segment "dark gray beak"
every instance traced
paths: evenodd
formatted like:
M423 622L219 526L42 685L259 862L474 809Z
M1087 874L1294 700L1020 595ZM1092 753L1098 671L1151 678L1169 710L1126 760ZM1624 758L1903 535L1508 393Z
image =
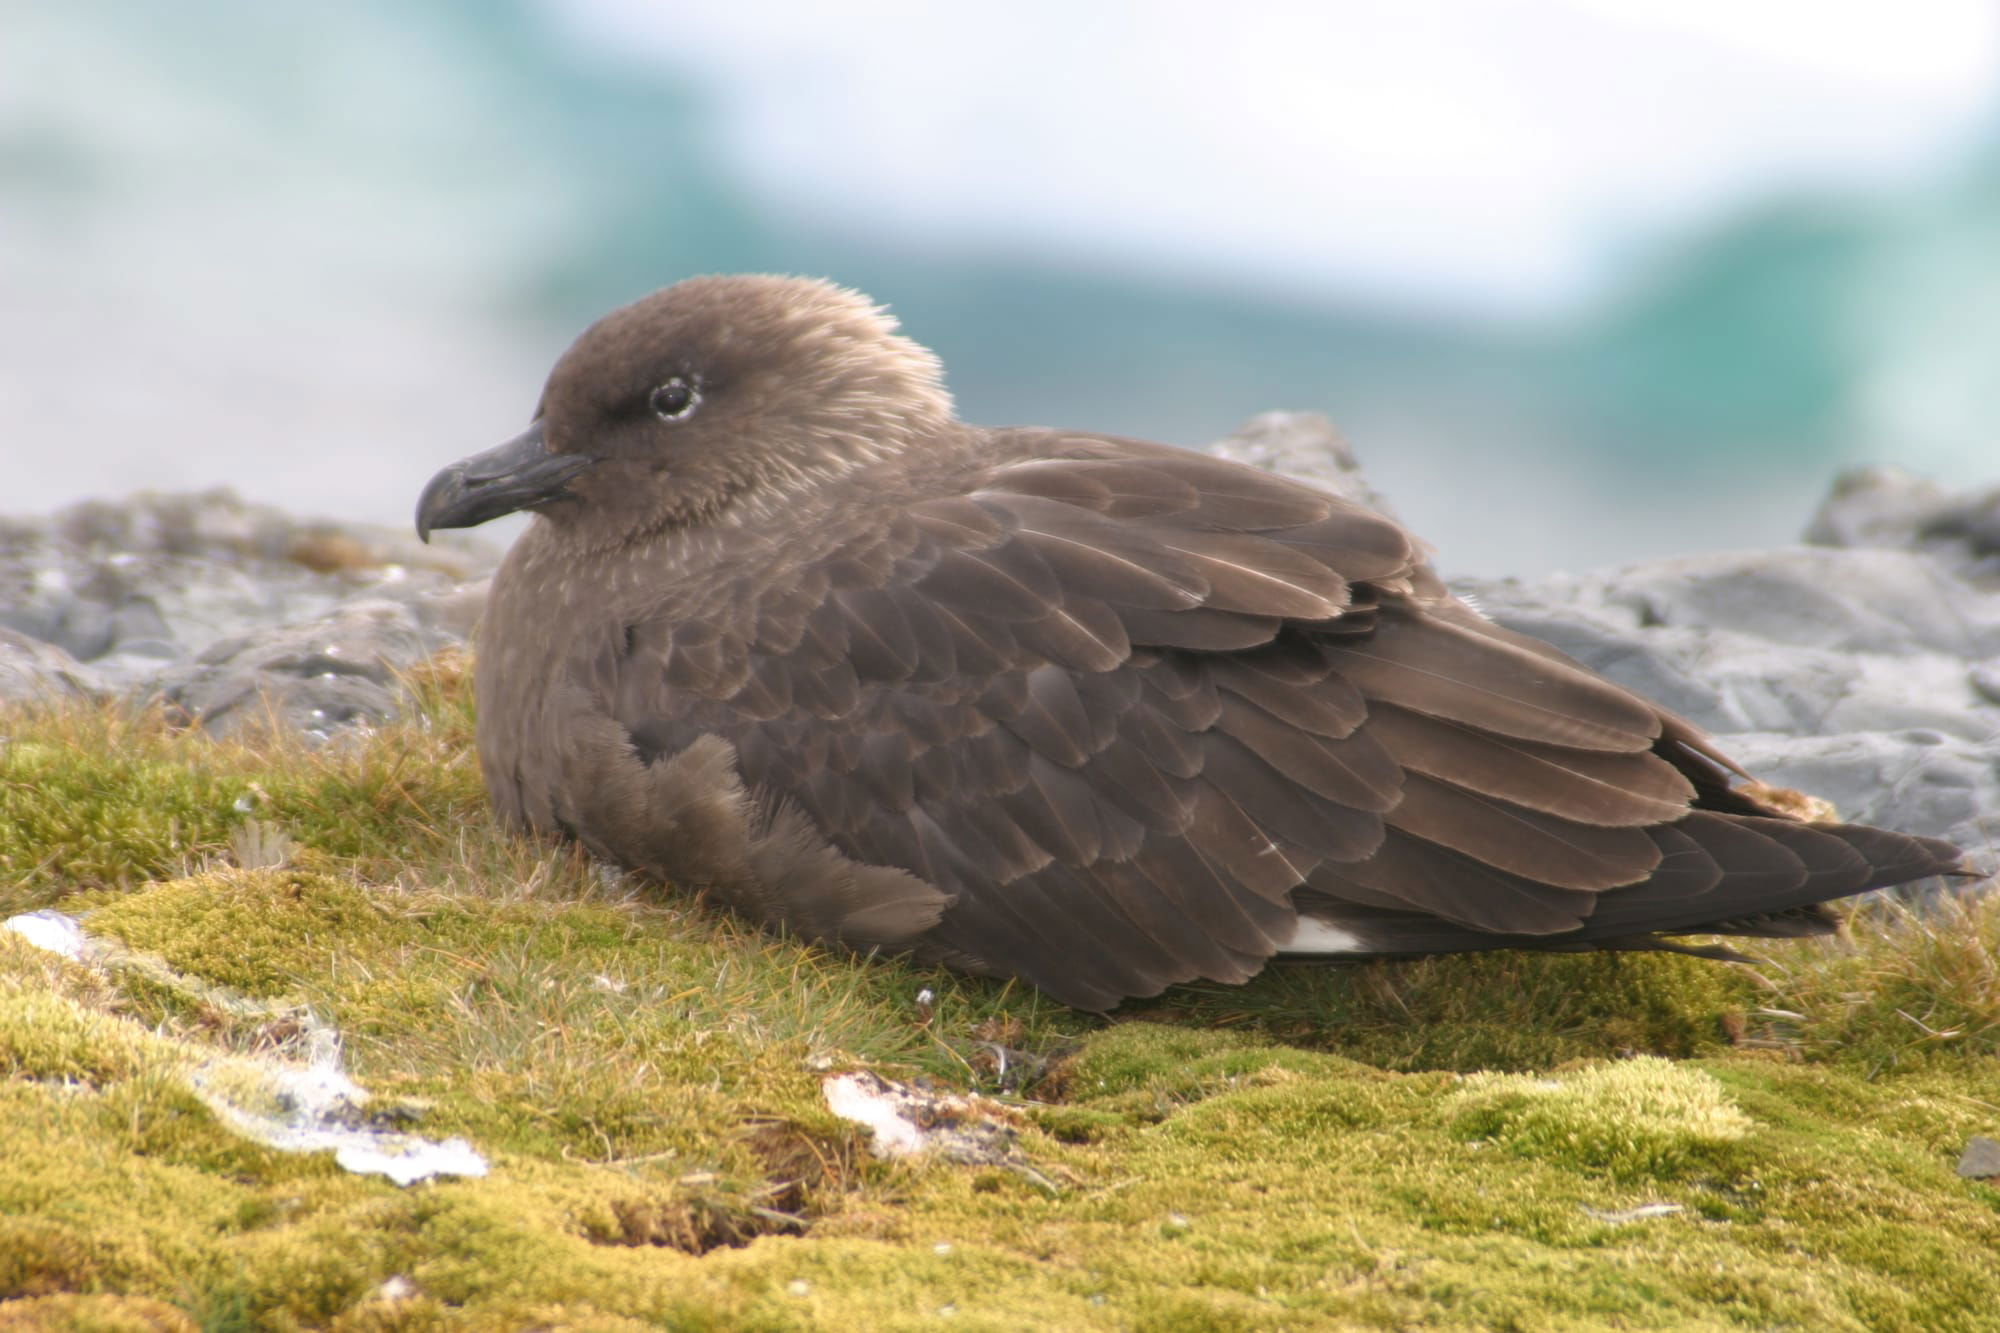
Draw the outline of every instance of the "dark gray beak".
M526 432L505 444L449 465L430 480L419 498L415 519L417 533L425 542L433 529L471 527L515 511L536 508L567 496L566 485L596 460L584 456L552 453L546 448L541 421L536 421Z

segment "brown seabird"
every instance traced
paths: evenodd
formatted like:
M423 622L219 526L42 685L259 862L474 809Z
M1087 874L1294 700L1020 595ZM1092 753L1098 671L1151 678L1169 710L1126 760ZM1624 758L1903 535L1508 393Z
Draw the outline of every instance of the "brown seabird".
M1954 870L1952 846L1861 826L1802 823L1732 783L1739 770L1691 725L1531 638L1500 628L1446 590L1409 532L1365 506L1246 466L1142 441L1055 430L974 428L956 420L937 360L862 296L816 280L706 276L658 292L592 325L557 363L526 434L438 473L418 503L419 533L531 509L537 516L495 576L477 655L478 752L493 805L506 823L573 838L604 859L708 894L762 924L851 949L897 951L989 976L1019 976L1069 1004L1097 1010L1195 978L1237 983L1276 957L1350 958L1504 948L1678 948L1665 935L1804 936L1836 927L1822 901Z

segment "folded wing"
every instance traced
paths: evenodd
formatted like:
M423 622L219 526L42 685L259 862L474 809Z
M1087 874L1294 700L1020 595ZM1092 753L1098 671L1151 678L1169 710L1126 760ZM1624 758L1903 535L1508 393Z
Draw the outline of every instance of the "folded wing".
M904 872L946 893L951 906L912 939L828 931L1030 981L1068 1003L1098 1009L1190 979L1243 980L1278 953L1413 953L1489 947L1657 947L1656 932L1804 933L1828 927L1812 903L1949 869L1956 855L1946 845L1863 828L1800 825L1731 792L1714 756L1688 726L1541 645L1488 624L1445 593L1405 530L1364 506L1240 465L1128 441L1052 435L1029 441L1038 457L994 468L973 490L883 514L781 588L746 590L756 605L730 632L690 622L635 625L611 674L614 712L643 756L669 755L710 734L734 745L743 783L775 807L800 814L849 859Z

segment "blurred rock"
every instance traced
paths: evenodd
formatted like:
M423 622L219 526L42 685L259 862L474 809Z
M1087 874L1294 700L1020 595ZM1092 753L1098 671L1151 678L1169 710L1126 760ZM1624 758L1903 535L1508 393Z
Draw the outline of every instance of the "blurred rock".
M1215 456L1246 463L1312 484L1367 505L1391 517L1396 515L1384 497L1370 485L1352 448L1330 420L1320 413L1272 411L1253 417L1228 438L1210 445L1207 451Z
M1925 552L1969 579L1983 583L2000 583L2000 488L1967 495L1951 495L1935 484L1894 468L1858 468L1841 476L1808 524L1804 540L1815 545L1843 547L1887 547Z
M1810 520L1802 539L1813 545L1845 547L1911 547L1919 532L1950 503L1950 495L1935 483L1892 467L1864 467L1841 474Z
M45 519L0 519L0 627L66 655L88 670L89 689L147 695L173 685L202 715L227 716L209 706L208 683L215 645L330 616L357 598L401 603L423 636L464 638L476 618L484 589L465 580L490 571L498 554L480 542L449 533L433 548L398 530L299 519L218 490L194 495L141 494L122 501L85 501ZM26 661L15 647L7 660ZM327 698L336 713L346 705ZM298 691L286 680L287 698Z
M60 647L10 629L0 628L0 704L44 703L105 697L112 691L96 672L80 663Z
M403 694L402 675L435 652L463 640L464 635L428 616L412 603L375 598L355 600L311 622L260 630L212 644L195 662L169 669L154 684L168 708L218 734L274 726L296 730L321 741L348 727L382 724L397 717Z
M1969 1139L1956 1168L1957 1173L1961 1178L1989 1180L2000 1177L2000 1142L1988 1137L1975 1135Z

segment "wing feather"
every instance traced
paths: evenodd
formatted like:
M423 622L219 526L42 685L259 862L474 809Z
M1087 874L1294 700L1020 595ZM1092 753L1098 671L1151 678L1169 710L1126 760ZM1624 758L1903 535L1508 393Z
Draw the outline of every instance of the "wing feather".
M1663 947L1652 933L1721 924L1759 934L1823 930L1812 901L1937 870L1949 860L1940 845L1870 830L1779 821L1730 787L1726 762L1690 727L1538 643L1493 627L1445 592L1402 527L1349 501L1235 464L1107 437L997 433L997 462L956 492L856 509L847 526L813 531L819 556L720 598L735 614L648 619L627 629L623 655L602 658L610 704L647 765L712 734L731 742L747 788L800 814L846 860L908 873L950 895L950 906L908 946L935 960L1029 980L1067 1002L1097 1009L1197 977L1240 981L1294 939L1377 941L1384 951L1489 947ZM848 935L875 940L891 920L931 920L898 904L902 904L852 893L871 916ZM1342 934L1299 935L1301 912Z

